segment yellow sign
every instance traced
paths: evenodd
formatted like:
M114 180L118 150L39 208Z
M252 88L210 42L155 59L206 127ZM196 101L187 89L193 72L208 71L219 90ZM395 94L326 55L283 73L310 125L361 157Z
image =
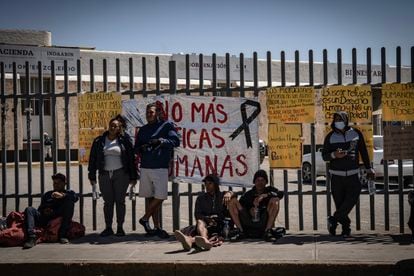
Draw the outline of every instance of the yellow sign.
M387 84L382 84L382 96L381 100L382 104L382 121L414 121L414 84L410 83L404 84L391 83Z
M270 168L274 169L279 168L301 168L302 158L302 128L301 124L282 124L269 124L268 129L268 139L269 161Z
M313 123L315 120L315 92L313 87L280 87L278 88L274 87L268 89L266 95L268 117L269 123L276 123L280 122L287 123Z
M368 124L366 125L350 126L359 130L360 130L363 135L366 145L369 157L371 162L373 162L373 151L374 147L373 134L373 126L372 124ZM332 130L330 126L331 125L325 125L325 136ZM360 162L361 160L361 155L359 158Z
M101 92L97 93L87 93L78 96L79 140L79 163L88 163L89 159L89 154L92 143L95 138L103 133L108 127L109 120L115 117L116 115L121 114L122 108L121 101L122 97L121 94L113 92L109 93L105 92Z
M325 122L332 122L333 114L338 111L345 111L348 113L350 122L363 123L372 123L372 93L370 85L352 85L348 86L333 86L322 88L322 96L321 98L322 110L325 116Z

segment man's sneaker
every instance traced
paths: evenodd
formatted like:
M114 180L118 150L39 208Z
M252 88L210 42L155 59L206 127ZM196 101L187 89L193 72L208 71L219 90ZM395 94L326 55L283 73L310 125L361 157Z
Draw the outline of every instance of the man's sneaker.
M151 234L155 233L154 232L154 228L153 230L150 225L148 220L144 220L142 217L139 221L139 222L144 228L146 233Z
M105 237L113 235L114 233L112 229L113 228L107 228L101 232L100 235L101 237Z
M238 229L236 229L232 232L230 237L230 241L233 242L239 241L245 238L247 236L244 233L244 232L237 228Z
M270 242L274 240L274 236L271 229L267 229L269 230L266 230L263 236L263 239L266 241Z
M170 236L166 231L160 228L156 228L154 231L154 234L160 238L163 239L168 239Z
M192 243L191 238L183 234L181 231L177 230L173 232L178 242L179 241L181 243L185 251L190 251L192 247Z
M341 235L343 238L347 238L351 236L351 229L349 228L343 228Z
M273 229L272 228L272 233L275 239L279 239L283 237L285 234L286 236L286 229L283 227L277 227Z
M214 246L204 237L200 236L196 236L195 239L195 241L196 245L204 250L209 250Z
M59 240L60 243L63 244L68 244L69 243L69 239L65 237L61 237Z
M125 236L126 235L125 232L122 227L117 227L117 231L115 235L119 237Z
M36 244L36 238L30 237L32 238L30 238L24 243L23 248L24 249L29 249L35 246Z
M329 216L327 220L327 224L328 232L331 234L329 235L335 236L336 234L337 222L335 218L336 217L330 216Z

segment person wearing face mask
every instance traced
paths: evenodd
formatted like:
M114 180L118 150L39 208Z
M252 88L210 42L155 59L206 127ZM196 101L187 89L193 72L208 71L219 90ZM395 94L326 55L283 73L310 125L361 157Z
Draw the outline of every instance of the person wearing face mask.
M333 120L331 124L332 131L329 132L325 138L322 153L323 160L329 162L329 172L331 176L331 181L332 195L336 206L336 210L332 216L328 217L328 230L331 235L335 236L338 223L342 224L342 231L341 235L344 237L349 237L351 233L351 221L348 215L359 199L361 188L361 183L359 177L359 155L361 155L363 163L368 173L368 178L374 179L375 173L371 165L366 145L362 134L359 130L348 125L348 117L347 113L343 111L334 113Z

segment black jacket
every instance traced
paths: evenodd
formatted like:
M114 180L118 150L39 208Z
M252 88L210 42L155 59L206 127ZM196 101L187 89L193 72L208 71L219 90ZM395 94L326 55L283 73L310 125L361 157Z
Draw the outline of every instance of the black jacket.
M253 187L253 188L242 195L239 201L241 205L242 205L244 209L249 210L254 206L253 202L258 195L256 189L256 187ZM271 186L266 186L264 191L263 194L268 194L268 196L262 200L261 201L259 207L263 208L267 207L269 200L274 197L279 197L277 198L282 199L284 195L284 191L280 191L276 188Z
M216 214L221 221L223 219L225 215L224 211L226 210L225 206L223 204L223 199L225 192L220 192L216 194L213 196L206 192L203 192L202 194L197 197L195 205L195 217L197 220L201 219L201 220L205 218Z
M73 202L77 202L79 198L75 192L71 190L66 190L64 191L65 195L65 197L60 199L53 198L52 196L53 190L45 193L41 198L41 203L38 209L38 210L42 215L44 209L49 208L53 210L53 212L55 212L59 210L62 206L64 204L64 200L69 200Z
M96 180L96 170L100 171L104 170L104 165L105 160L104 153L105 139L109 132L105 132L102 136L98 136L93 142L90 154L88 168L88 180ZM137 180L137 173L135 163L135 157L133 147L128 135L121 135L118 137L118 141L121 147L121 159L125 172L129 174L131 180Z

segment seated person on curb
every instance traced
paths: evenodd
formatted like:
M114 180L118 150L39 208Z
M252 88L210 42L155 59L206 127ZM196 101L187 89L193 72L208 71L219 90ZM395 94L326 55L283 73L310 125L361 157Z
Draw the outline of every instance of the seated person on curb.
M36 235L33 229L37 226L47 226L48 222L58 217L62 217L62 222L59 231L59 239L60 243L65 244L69 242L67 235L74 212L74 204L78 201L78 197L73 190L65 190L66 182L66 176L60 173L52 175L53 185L53 190L47 192L42 196L40 205L38 209L31 207L26 208L24 217L27 239L22 248L29 249L36 245Z
M205 177L203 181L207 190L197 197L195 207L196 227L187 227L181 231L176 229L175 234L176 239L182 243L183 248L187 251L191 249L194 244L201 249L208 250L214 246L220 246L223 242L222 234L223 226L228 204L233 196L233 192L230 191L226 192L220 192L219 187L219 179L217 176L210 174Z
M267 241L271 241L278 237L277 233L272 228L279 212L279 202L284 193L275 188L270 186L265 186L268 182L268 177L266 171L262 170L258 170L255 174L253 179L254 187L243 195L241 197L239 201L235 197L230 201L229 210L232 219L237 228L234 234L231 238L231 241L239 240L245 237L257 238L262 237Z

